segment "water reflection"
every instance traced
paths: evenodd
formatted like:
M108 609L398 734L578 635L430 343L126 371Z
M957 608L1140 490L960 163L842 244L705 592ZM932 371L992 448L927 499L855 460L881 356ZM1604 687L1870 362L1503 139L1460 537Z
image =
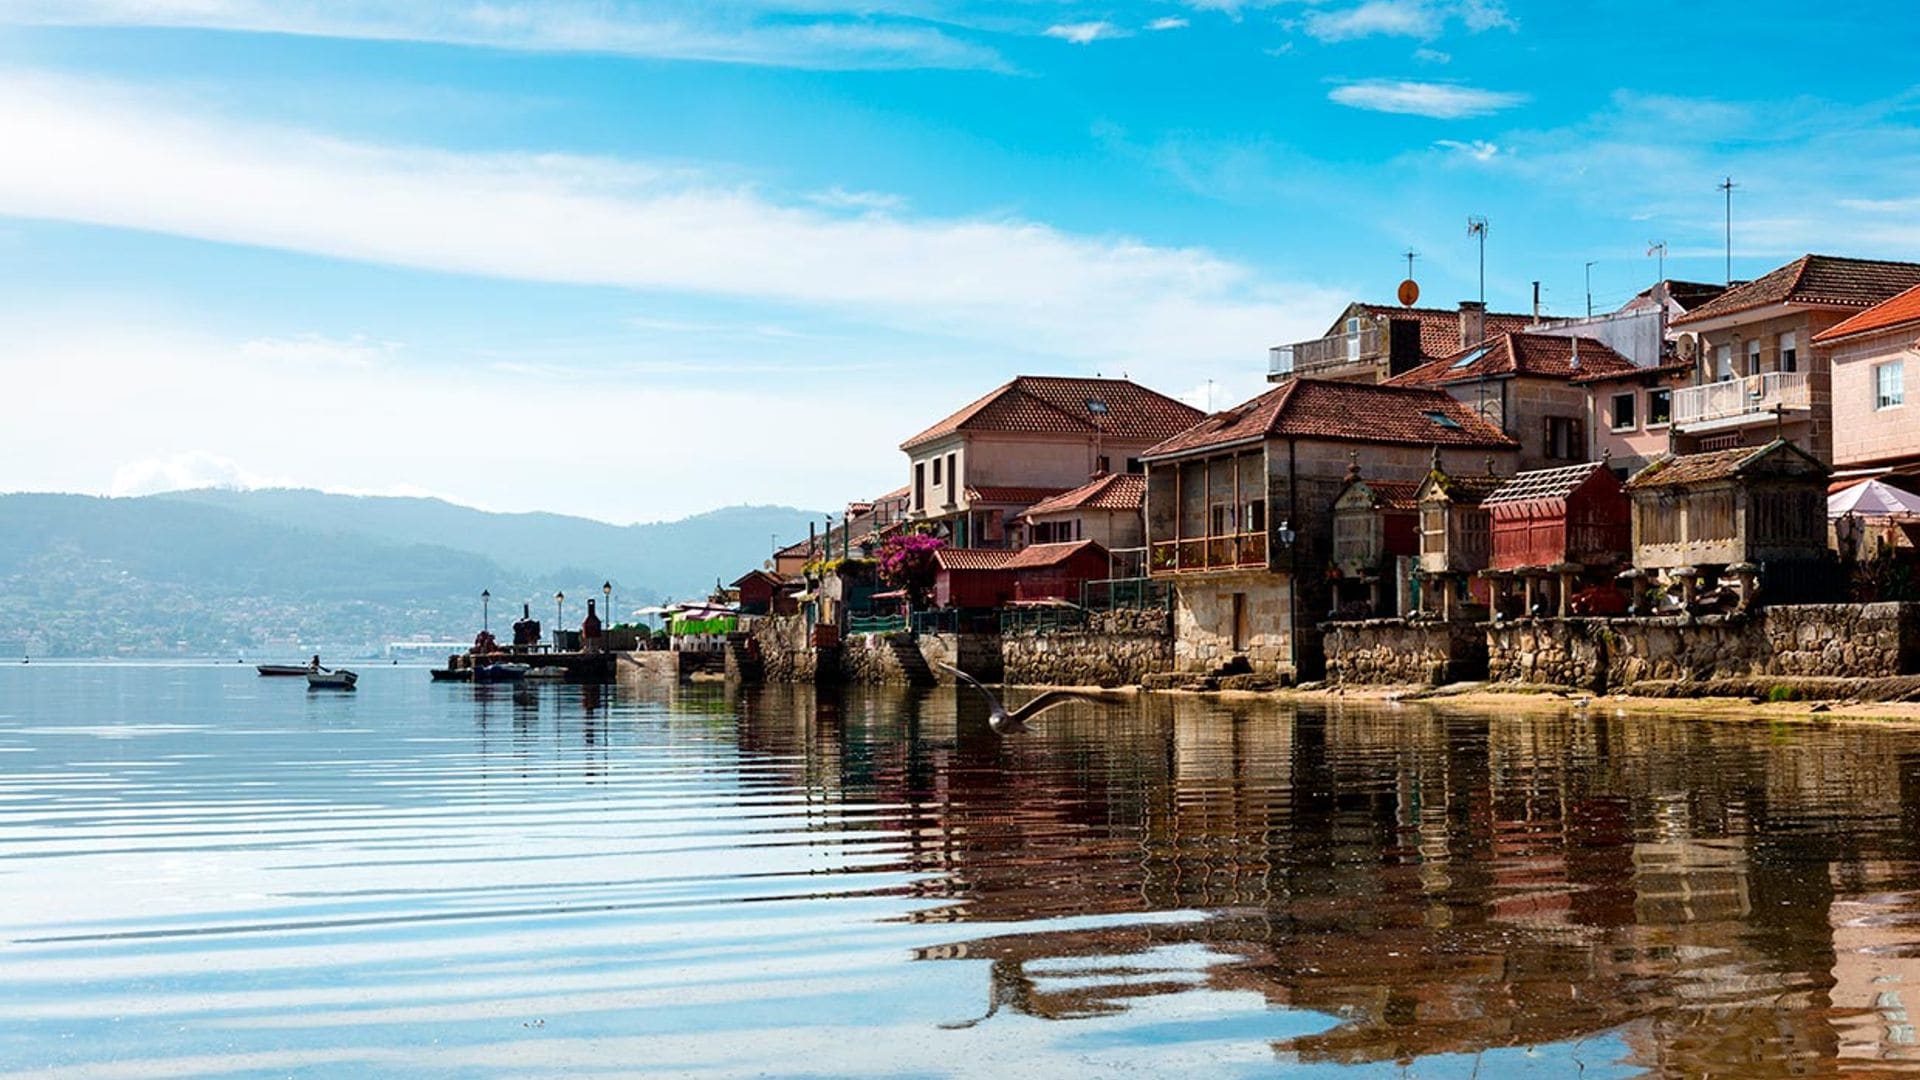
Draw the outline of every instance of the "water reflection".
M1276 1065L1343 1074L1858 1075L1920 1068L1907 1000L1920 991L1919 737L1874 727L1784 729L1552 711L1487 715L1413 707L1285 708L1266 701L1157 696L1050 711L1040 732L1006 741L988 732L983 702L950 690L830 692L430 685L418 671L372 671L357 697L286 694L230 671L38 667L0 679L0 990L0 1071L151 1076L227 1072L506 1075L587 1070L711 1074L1269 1073Z

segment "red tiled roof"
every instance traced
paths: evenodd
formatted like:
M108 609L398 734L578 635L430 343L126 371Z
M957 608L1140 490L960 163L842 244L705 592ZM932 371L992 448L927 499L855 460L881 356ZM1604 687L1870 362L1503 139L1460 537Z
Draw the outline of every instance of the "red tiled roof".
M1693 373L1694 365L1691 361L1674 361L1655 366L1591 374L1571 380L1574 385L1584 385L1627 380L1644 377L1658 377L1685 376Z
M1215 415L1146 451L1144 456L1166 457L1272 437L1314 438L1343 441L1510 450L1519 444L1443 390L1350 383L1296 377L1237 407Z
M1403 481L1387 481L1362 478L1355 482L1363 485L1374 497L1374 507L1398 510L1416 510L1419 482Z
M1430 359L1448 355L1460 349L1460 313L1457 309L1415 308L1384 304L1360 303L1358 307L1376 318L1393 319L1414 319L1420 324L1421 353ZM1529 315L1503 313L1486 313L1483 333L1489 336L1502 333L1524 331L1533 324ZM1344 326L1337 322L1327 336L1337 335L1344 332Z
M1823 476L1830 471L1827 466L1791 442L1777 439L1759 447L1739 447L1693 454L1668 456L1657 459L1630 478L1625 485L1628 489L1637 490L1671 487L1732 478L1775 453L1784 451L1796 454L1819 467Z
M1002 570L1014 556L1014 552L1002 549L940 548L934 552L935 563L942 569L967 571L972 570Z
M1139 510L1144 504L1146 485L1144 475L1123 473L1101 476L1087 484L1031 506L1026 512L1026 517L1077 510Z
M1092 551L1104 556L1106 550L1091 539L1067 542L1035 544L1022 549L1003 565L1004 569L1013 570L1045 568L1059 565L1083 552Z
M1473 347L1454 350L1448 355L1387 380L1387 386L1439 386L1491 377L1525 376L1566 380L1603 373L1619 373L1640 370L1629 360L1596 339L1525 333L1503 333ZM1573 367L1576 340L1579 367Z
M977 486L969 484L965 490L969 503L1004 504L1028 506L1054 497L1069 489L1055 487L1007 486Z
M1817 306L1867 308L1920 283L1920 264L1808 254L1759 278L1739 286L1671 321L1671 326L1681 326L1778 303L1792 303Z
M1823 343L1854 335L1892 328L1920 320L1920 285L1918 285L1851 317L1813 336L1813 342Z
M1019 376L900 444L905 449L964 430L1012 433L1100 436L1124 442L1149 442L1164 439L1192 424L1204 414L1197 409L1126 380L1065 377Z

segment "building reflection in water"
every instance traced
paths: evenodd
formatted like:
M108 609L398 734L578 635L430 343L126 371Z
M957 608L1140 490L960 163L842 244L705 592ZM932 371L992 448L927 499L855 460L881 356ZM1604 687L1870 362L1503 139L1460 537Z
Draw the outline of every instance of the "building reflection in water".
M922 959L985 961L987 987L975 1025L1006 1011L1062 1020L1120 1010L1138 998L1204 988L1258 993L1273 1005L1330 1015L1330 1028L1275 1045L1285 1059L1361 1065L1577 1041L1616 1031L1634 1066L1669 1075L1807 1075L1920 1065L1907 999L1920 994L1919 740L1874 728L1772 730L1753 725L1551 711L1489 715L1405 705L1294 710L1269 702L1151 695L1111 708L1082 704L1049 713L1043 732L1006 741L989 733L979 698L949 690L828 693L779 687L733 699L742 753L781 768L827 812L841 802L883 808L864 820L832 819L832 829L883 832L926 903L916 920L997 927L920 950Z

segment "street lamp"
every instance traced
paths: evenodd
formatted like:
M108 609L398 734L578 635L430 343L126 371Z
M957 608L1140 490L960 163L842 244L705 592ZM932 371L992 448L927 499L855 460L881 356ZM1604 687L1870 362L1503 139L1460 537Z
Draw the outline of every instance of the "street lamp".
M611 600L613 588L609 580L604 582L602 587L605 609L604 613L606 626L610 629L615 623Z
M489 631L489 620L490 590L484 589L481 595L483 603L483 632Z
M559 634L563 624L563 618L564 592L557 591L555 595L556 607L556 618L554 628L554 645L555 651L559 651Z

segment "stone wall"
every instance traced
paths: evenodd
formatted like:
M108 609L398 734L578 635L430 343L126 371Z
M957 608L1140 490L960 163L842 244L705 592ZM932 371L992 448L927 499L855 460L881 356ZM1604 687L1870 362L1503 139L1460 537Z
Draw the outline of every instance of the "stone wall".
M963 634L923 634L919 636L919 646L923 656L940 683L947 684L954 682L954 677L940 670L938 664L957 668L984 682L1000 682L1004 671L1000 636L996 634L968 633Z
M1164 609L1120 610L1091 613L1084 630L1005 634L998 644L1003 666L1003 681L1011 684L1042 685L1120 686L1139 684L1147 675L1169 670L1175 663L1170 613Z
M810 646L804 616L794 615L756 619L750 634L758 648L762 662L764 681L771 683L812 683L819 680L819 655Z
M1623 690L1642 682L1767 677L1883 678L1920 672L1920 604L1880 604L1775 606L1747 615L1516 621L1487 627L1490 675L1494 681L1575 686L1597 690Z
M1434 685L1487 677L1487 636L1483 623L1412 621L1401 619L1376 619L1359 621L1328 623L1323 626L1327 663L1326 673L1328 682L1351 684L1409 684Z

